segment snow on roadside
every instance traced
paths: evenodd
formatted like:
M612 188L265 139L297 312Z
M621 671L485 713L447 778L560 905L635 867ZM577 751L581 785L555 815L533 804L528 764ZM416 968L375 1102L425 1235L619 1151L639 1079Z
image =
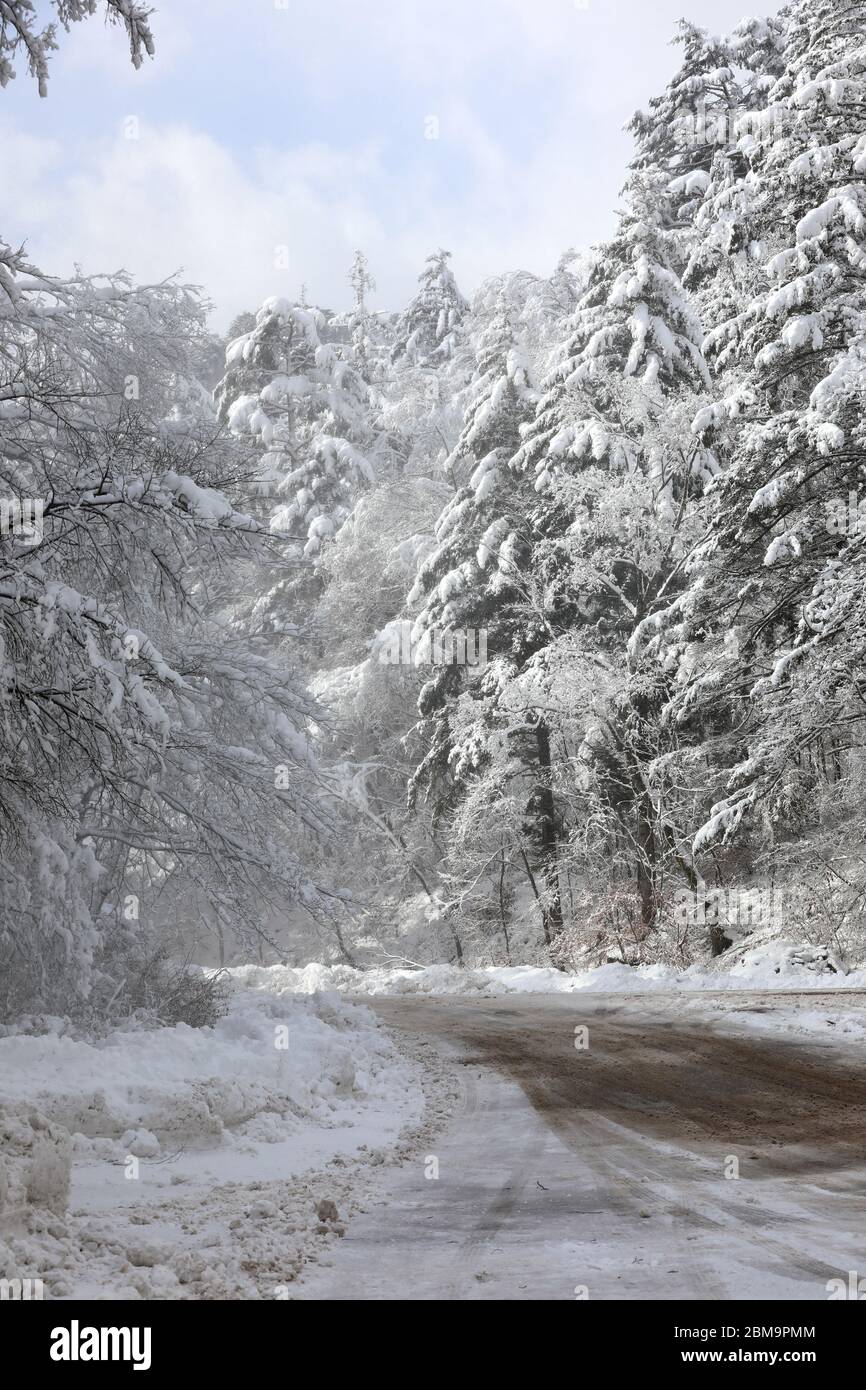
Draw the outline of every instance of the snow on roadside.
M589 993L621 996L625 1008L631 998L638 1007L670 1011L672 1000L679 1015L698 1015L729 1031L766 1031L848 1044L866 1042L866 969L843 972L843 966L825 950L776 939L757 941L707 965L696 965L681 970L658 964L634 967L614 963L569 974L547 967L480 967L466 970L445 964L417 968L373 968L361 971L343 965L327 966L315 963L302 968L243 966L231 973L247 986L290 995L330 989L354 996L447 995L502 997L529 994L579 995ZM863 991L864 999L844 994L839 991Z
M832 997L828 990L823 1007L817 1007L809 996L822 994L817 990L807 990L797 997L781 1000L770 992L744 1002L731 993L721 997L694 995L686 1003L711 1014L724 1032L762 1031L835 1043L845 1047L866 1044L866 1012L863 1008L840 1011L842 996Z
M569 993L582 991L635 994L657 991L788 990L866 989L866 970L828 971L819 956L814 969L797 961L804 947L775 939L734 956L730 965L722 958L711 965L695 965L682 969L656 964L631 967L617 962L569 974L549 967L524 966L460 968L443 964L414 968L375 967L361 971L347 966L314 963L301 968L278 965L237 967L230 973L245 986L289 994L333 990L356 996L415 994L492 996L516 993Z
M419 1067L399 1053L370 1010L332 994L291 995L261 987L233 990L228 1014L213 1027L119 1031L94 1042L59 1033L0 1037L0 1278L41 1278L50 1297L154 1298L283 1297L301 1267L327 1239L342 1233L342 1220L353 1205L353 1167L399 1155L424 1112ZM340 1216L316 1215L321 1201L334 1202ZM71 1160L70 1215L64 1208Z

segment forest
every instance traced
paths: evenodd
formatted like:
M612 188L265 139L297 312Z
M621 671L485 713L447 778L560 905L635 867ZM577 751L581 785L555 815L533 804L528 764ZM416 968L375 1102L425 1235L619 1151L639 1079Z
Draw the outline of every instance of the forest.
M460 247L432 248L407 305L377 308L375 267L360 248L346 271L342 306L272 295L215 333L206 292L177 278L146 285L126 274L58 276L0 237L0 864L0 1023L62 1014L97 1029L135 1015L208 1023L220 1009L221 968L242 963L585 967L702 964L783 935L809 960L838 971L866 960L866 863L863 846L866 420L866 135L863 131L866 7L861 0L795 0L773 18L745 20L722 38L682 20L671 53L671 81L629 123L634 147L608 241L564 252L549 276L505 268L467 297L459 286ZM28 3L0 4L0 83L35 81L51 103L51 52L96 0L63 0L56 29L39 31ZM158 21L132 0L108 0L136 66L159 57Z

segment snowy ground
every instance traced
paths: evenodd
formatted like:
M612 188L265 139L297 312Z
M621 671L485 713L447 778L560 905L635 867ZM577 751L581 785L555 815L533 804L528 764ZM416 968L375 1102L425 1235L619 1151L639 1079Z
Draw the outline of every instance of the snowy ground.
M0 1038L0 1278L42 1278L46 1297L168 1298L283 1297L302 1266L343 1233L344 1221L364 1198L359 1173L387 1158L404 1156L418 1140L424 1106L420 1066L399 1053L369 1010L332 995L301 996L237 989L227 1016L211 1029L173 1028L115 1033L96 1045L59 1034ZM335 1203L339 1217L320 1221L315 1208L322 1201ZM70 1156L73 1176L68 1211L64 1200Z
M90 1043L68 1033L0 1037L0 1278L42 1278L46 1297L211 1299L399 1297L506 1298L568 1297L587 1280L602 1297L649 1297L659 1270L668 1277L664 1297L811 1296L854 1251L866 1228L848 1128L866 1108L866 977L814 972L793 963L788 946L748 953L734 972L608 966L578 975L528 968L458 971L446 966L360 972L336 966L236 968L229 1014L212 1029L127 1030ZM755 1182L733 1186L719 1178L719 1163L731 1151L756 1164ZM574 1073L573 1024L592 1019L591 1057ZM443 1167L443 1182L427 1179L431 1156ZM797 1106L807 1107L791 1134L784 1130Z
M570 993L580 991L636 994L655 990L702 991L768 989L866 989L866 969L845 971L830 954L829 959L837 968L828 970L825 952L774 938L747 950L720 957L710 965L695 965L682 969L658 964L634 967L615 963L571 973L547 967L528 966L460 968L450 965L356 968L316 963L300 968L279 965L238 967L230 973L242 984L289 992L309 993L334 989L354 995L391 995L409 993L445 995L499 995L511 993ZM803 955L817 958L811 966L799 963Z

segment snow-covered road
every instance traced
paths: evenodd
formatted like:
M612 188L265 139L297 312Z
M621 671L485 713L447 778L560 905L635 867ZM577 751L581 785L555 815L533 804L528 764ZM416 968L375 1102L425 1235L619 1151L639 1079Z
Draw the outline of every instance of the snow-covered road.
M717 1013L709 996L690 1007L670 996L526 996L486 999L412 997L376 999L372 1005L398 1037L424 1036L455 1059L463 1076L462 1098L445 1130L427 1152L383 1174L376 1204L352 1222L329 1264L309 1270L292 1296L311 1299L828 1299L828 1281L864 1267L866 1259L866 1051L859 1040L790 1035L791 998L727 994ZM809 1020L841 1004L836 993L803 996ZM845 1006L862 1007L862 995L849 995ZM778 1009L780 1029L766 1027Z

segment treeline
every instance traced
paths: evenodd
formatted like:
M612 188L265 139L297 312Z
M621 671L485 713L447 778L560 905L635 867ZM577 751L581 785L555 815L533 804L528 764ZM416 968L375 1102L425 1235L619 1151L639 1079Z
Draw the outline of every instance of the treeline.
M340 718L350 791L396 838L387 855L402 877L367 913L368 947L414 958L581 961L699 960L759 931L829 945L844 959L863 951L861 820L862 516L866 136L862 135L864 5L792 4L774 19L745 21L723 40L683 22L678 33L680 68L664 92L630 123L636 141L615 236L586 255L567 254L550 281L519 273L490 280L467 305L441 252L428 261L417 297L394 323L366 316L362 300L348 321L377 417L377 479L321 560L323 657L316 683ZM486 663L428 665L429 641L442 632L485 634ZM390 622L410 620L417 667L410 675L380 661ZM355 885L373 862L371 890L381 883L381 860L366 848L346 869Z
M863 950L862 757L864 392L866 388L866 136L862 133L865 4L809 0L715 38L683 22L675 78L632 122L635 146L613 238L588 252L567 252L549 279L519 271L492 278L467 302L443 250L428 258L414 299L399 315L373 310L374 277L360 252L350 270L352 308L339 313L274 297L215 341L199 293L176 283L138 288L125 277L55 279L0 242L0 651L4 748L0 787L0 1017L75 1013L94 1021L144 1009L163 1018L207 1016L211 989L176 963L268 959L550 961L564 967L613 959L691 963L764 928L853 957Z

